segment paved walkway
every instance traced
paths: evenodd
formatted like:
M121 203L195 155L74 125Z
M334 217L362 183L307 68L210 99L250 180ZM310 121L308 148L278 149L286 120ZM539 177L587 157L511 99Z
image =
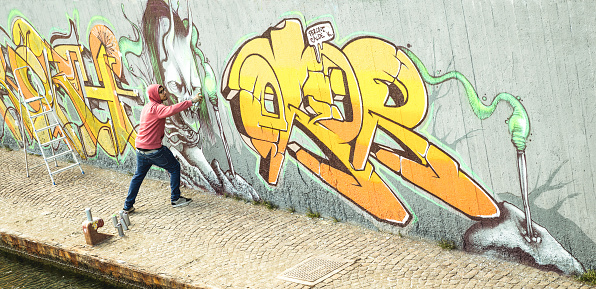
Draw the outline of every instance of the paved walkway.
M590 288L569 277L523 265L457 251L446 251L431 242L377 232L349 224L323 219L310 219L303 215L280 210L272 210L241 201L183 188L183 194L195 200L189 206L175 209L169 205L169 187L167 181L145 180L135 206L137 211L131 214L132 227L123 238L115 237L95 247L85 245L81 224L85 219L84 208L91 207L94 216L103 218L107 225L99 232L116 234L109 216L121 209L131 175L84 165L85 175L74 169L58 174L56 187L51 185L44 166L34 169L29 179L25 177L23 152L0 149L0 232L56 248L91 259L180 282L191 288L309 288L304 285L278 279L277 275L309 258L324 255L357 260L336 274L315 285L314 288L473 288L491 287L514 288ZM42 162L41 158L34 156L32 162Z

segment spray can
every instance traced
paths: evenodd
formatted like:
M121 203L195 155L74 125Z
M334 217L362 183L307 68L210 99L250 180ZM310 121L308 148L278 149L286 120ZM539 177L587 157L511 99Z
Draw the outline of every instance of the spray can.
M123 215L123 217L128 226L132 225L131 224L129 214L126 212L124 212Z
M120 237L123 237L124 236L124 232L121 224L119 222L116 226L116 228Z
M116 227L118 223L118 219L116 214L113 214L111 218L112 218L112 220L114 227Z
M93 222L92 213L91 215L91 210L90 208L86 208L85 211L87 219L89 222Z
M129 229L126 223L123 218L121 218L119 223L120 223L123 229L125 230L129 230Z
M125 222L127 226L130 226L131 225L129 217L127 212L123 211L120 211L120 215L121 219Z

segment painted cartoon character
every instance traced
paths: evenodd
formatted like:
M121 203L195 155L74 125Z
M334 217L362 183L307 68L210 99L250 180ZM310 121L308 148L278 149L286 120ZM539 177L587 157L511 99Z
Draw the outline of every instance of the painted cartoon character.
M142 22L142 39L145 49L143 56L149 59L152 67L139 69L145 77L155 78L149 80L159 83L163 82L168 92L168 102L175 103L189 99L196 92L203 91L210 103L212 112L219 119L219 113L215 75L211 67L198 46L198 32L192 21L191 9L188 7L189 18L182 20L172 6L160 0L148 0ZM234 172L230 154L227 154L230 170L225 175L221 170L216 160L210 164L206 159L201 148L202 138L213 138L209 108L204 101L200 106L181 113L177 116L169 119L166 123L166 136L170 143L173 154L179 159L183 169L182 181L190 186L201 187L213 192L245 195L253 199L259 199L256 191ZM220 136L227 149L227 143L220 125Z

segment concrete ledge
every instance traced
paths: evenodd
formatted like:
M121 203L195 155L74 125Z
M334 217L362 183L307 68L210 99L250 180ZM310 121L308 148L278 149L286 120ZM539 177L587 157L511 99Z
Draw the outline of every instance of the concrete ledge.
M139 287L140 288L173 288L188 289L209 288L211 287L199 287L182 283L170 278L132 268L107 260L67 250L51 245L42 243L19 236L3 232L0 232L0 250L4 249L10 252L15 253L36 261L44 261L60 267L64 267L95 278L100 279L109 283L115 283L119 285Z

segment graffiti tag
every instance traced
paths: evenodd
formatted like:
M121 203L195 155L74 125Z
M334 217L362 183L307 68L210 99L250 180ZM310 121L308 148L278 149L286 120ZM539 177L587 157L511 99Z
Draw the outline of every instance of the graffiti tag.
M314 47L316 54L318 62L321 62L320 53L320 49L322 49L322 43L333 40L335 36L332 26L330 22L324 22L322 23L318 23L306 29L306 32L308 36L308 41L310 45Z
M276 185L286 152L317 177L378 220L405 227L411 219L411 215L397 195L376 172L369 158L373 158L396 174L473 219L498 218L499 210L493 198L475 181L459 168L459 164L450 156L414 130L426 118L428 97L423 80L409 57L398 47L384 40L372 37L363 37L352 40L341 49L330 43L320 41L320 62L313 46L305 47L303 28L299 20L286 19L259 37L253 38L242 45L228 62L223 81L223 92L230 104L236 126L245 141L260 157L258 166L261 177L270 185ZM316 154L300 143L289 140L293 129L300 129L318 146L323 154ZM315 32L307 36L328 31L327 26L313 26ZM384 134L390 139L389 143L381 143L374 136Z
M117 41L111 30L103 25L96 25L90 31L88 48L77 43L53 45L42 38L34 28L23 18L15 18L12 25L12 39L14 48L10 45L2 46L0 52L0 84L6 97L0 99L0 113L15 139L23 139L17 126L19 112L24 113L25 106L20 107L18 87L22 87L22 98L27 99L47 92L49 103L33 102L30 109L40 111L42 105L53 107L68 133L67 138L82 157L95 156L99 146L109 155L114 156L122 155L128 143L133 146L136 134L125 107L122 103L123 98L136 98L137 94L132 90L123 88L121 84L124 79L122 72L122 65ZM29 138L33 136L32 125L25 116L25 128ZM49 139L49 133L55 134L59 132L55 129L40 135L41 141ZM45 121L42 117L35 121ZM33 79L39 79L39 85ZM21 67L27 68L14 71Z

